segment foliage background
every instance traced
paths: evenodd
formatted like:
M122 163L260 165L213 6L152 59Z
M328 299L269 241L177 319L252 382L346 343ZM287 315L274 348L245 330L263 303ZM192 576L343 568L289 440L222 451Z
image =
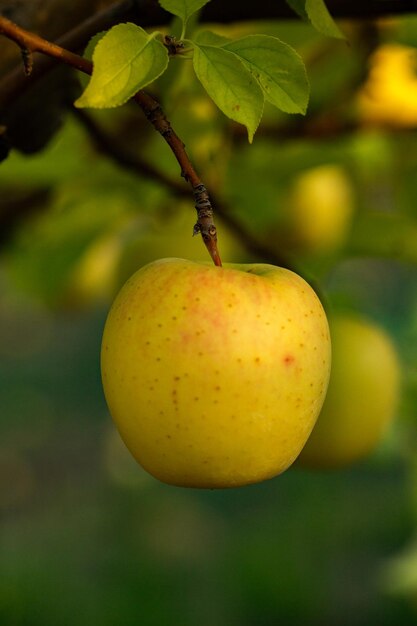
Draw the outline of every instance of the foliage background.
M312 90L307 121L268 110L252 147L243 142L240 130L221 116L190 77L187 64L178 64L154 87L179 135L183 137L205 182L221 199L232 218L245 226L263 244L266 256L279 252L317 286L330 312L339 308L363 313L390 331L403 362L403 395L395 424L373 456L356 466L332 473L311 472L295 467L265 484L227 491L183 490L161 484L147 475L130 458L110 421L102 394L98 360L102 328L111 299L127 275L152 258L178 256L207 259L201 241L191 238L193 215L191 199L178 199L164 185L123 169L93 147L82 119L66 112L62 127L45 149L30 156L15 151L0 165L0 215L3 222L0 277L1 543L0 621L11 626L47 626L101 624L269 626L275 624L392 625L417 623L416 471L417 341L417 257L416 114L405 116L406 107L417 110L417 78L413 73L383 93L384 115L361 109L359 94L368 80L375 50L392 43L408 46L408 58L417 42L417 20L412 18L369 24L343 23L351 45L321 37L302 23L232 24L227 32L271 32L297 47L307 64ZM342 242L330 249L307 250L290 228L291 191L302 173L323 165L337 167L348 181L355 211ZM129 105L118 111L96 113L94 119L124 146L172 177L178 177L177 165L159 136L147 129L138 112ZM244 237L237 238L219 219L219 241L225 260L248 261L256 258ZM389 85L400 72L390 73ZM378 68L390 62L389 54Z

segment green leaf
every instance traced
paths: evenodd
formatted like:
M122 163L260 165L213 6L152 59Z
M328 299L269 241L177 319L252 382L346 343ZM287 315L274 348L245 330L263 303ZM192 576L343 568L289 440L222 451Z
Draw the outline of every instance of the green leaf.
M211 0L159 0L159 4L166 10L176 16L181 18L183 22L184 26L184 31L187 22L190 16L207 4Z
M288 5L303 19L307 21L309 20L309 18L306 9L306 0L286 0Z
M231 39L208 30L203 31L199 31L196 36L193 40L196 43L200 45L223 46L231 41Z
M264 99L263 93L257 82L251 73L233 52L212 46L200 45L195 45L193 60L195 73L211 98L224 114L233 120L246 126L248 133L249 142L253 141L253 136L258 126L263 113Z
M75 106L81 108L85 107L102 108L114 107L123 104L139 90L155 80L164 72L168 64L168 52L164 45L155 38L157 32L150 35L141 28L131 23L117 25L108 31L99 41L94 51L93 56L94 69L91 79L86 89L79 99L75 102Z
M288 5L302 18L311 22L311 23L318 31L327 36L344 39L345 37L329 13L324 0L287 0Z
M295 50L275 37L264 35L251 35L224 45L223 48L236 54L258 81L264 93L266 99L278 108L287 113L306 113L309 95L309 86L304 64L301 58Z

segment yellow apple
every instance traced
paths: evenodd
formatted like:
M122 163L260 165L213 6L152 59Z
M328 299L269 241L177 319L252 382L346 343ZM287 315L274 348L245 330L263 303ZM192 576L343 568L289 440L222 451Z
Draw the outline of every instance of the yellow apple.
M343 168L333 163L312 168L304 172L297 177L291 189L288 203L291 234L297 248L303 251L317 253L325 253L332 252L340 247L345 241L349 233L354 211L354 203L352 187L348 177Z
M327 396L321 413L311 435L298 460L299 465L322 468L343 466L354 462L368 455L378 444L395 414L399 393L400 367L396 352L388 335L380 328L373 323L351 316L335 316L330 325L332 341L332 368Z
M330 365L330 343L327 319L317 295L302 278L288 270L265 264L232 265L221 268L179 259L163 259L144 266L128 280L115 300L108 316L103 334L101 363L104 392L110 412L125 443L139 463L151 474L164 482L182 486L211 488L232 487L261 481L281 473L295 460L308 437L320 411L327 387Z
M417 101L416 50L412 47L395 44L384 44L378 48L371 58L369 77L357 96L357 104L359 116L366 124L382 125L396 128L401 127L415 127L417 123Z

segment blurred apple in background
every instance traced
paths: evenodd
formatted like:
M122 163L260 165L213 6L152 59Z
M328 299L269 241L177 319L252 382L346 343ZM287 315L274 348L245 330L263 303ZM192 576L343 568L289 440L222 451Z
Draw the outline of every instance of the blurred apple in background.
M175 257L182 256L190 260L211 262L209 256L200 236L193 237L193 228L195 216L191 204L187 202L177 206L165 215L139 216L129 223L125 223L115 233L102 235L92 242L74 266L69 274L54 306L59 309L70 311L81 311L110 302L126 280L143 265L162 257ZM224 261L235 262L246 260L247 253L230 231L217 220L219 247Z
M329 164L312 168L298 175L290 190L288 200L288 218L289 236L296 250L307 253L323 254L333 252L342 246L349 234L354 212L354 202L352 186L344 169L340 165Z
M417 123L417 77L416 73L417 61L417 54L415 48L396 44L386 44L379 47L370 59L370 69L368 78L358 95L357 100L358 113L361 120L368 124L389 126L394 128L403 127L415 127Z
M122 250L122 244L118 233L100 237L91 244L72 270L67 280L65 288L59 298L58 307L67 310L83 311L91 307L108 302L113 298L118 286L117 279L117 269Z
M321 413L311 435L296 463L307 467L328 468L348 465L369 455L380 442L396 413L399 398L400 376L400 364L392 341L385 331L372 322L354 316L340 315L334 317L330 323L332 343L332 367L328 391Z

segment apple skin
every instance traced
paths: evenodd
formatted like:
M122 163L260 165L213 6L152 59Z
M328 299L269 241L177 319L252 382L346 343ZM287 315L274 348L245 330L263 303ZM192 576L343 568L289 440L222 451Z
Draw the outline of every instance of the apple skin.
M400 367L397 355L391 340L383 330L369 321L347 315L340 315L333 318L330 323L332 342L332 368L327 395L320 415L311 435L297 461L298 465L314 468L336 468L346 466L366 457L379 443L395 414L399 396L400 380Z
M101 364L103 385L108 407L123 439L135 458L150 474L164 482L180 486L211 488L233 487L261 481L281 473L291 465L307 440L322 406L328 383L331 353L329 332L326 315L316 294L302 278L288 270L264 264L232 265L221 268L179 259L162 259L143 267L128 280L114 302L107 319L103 335Z

